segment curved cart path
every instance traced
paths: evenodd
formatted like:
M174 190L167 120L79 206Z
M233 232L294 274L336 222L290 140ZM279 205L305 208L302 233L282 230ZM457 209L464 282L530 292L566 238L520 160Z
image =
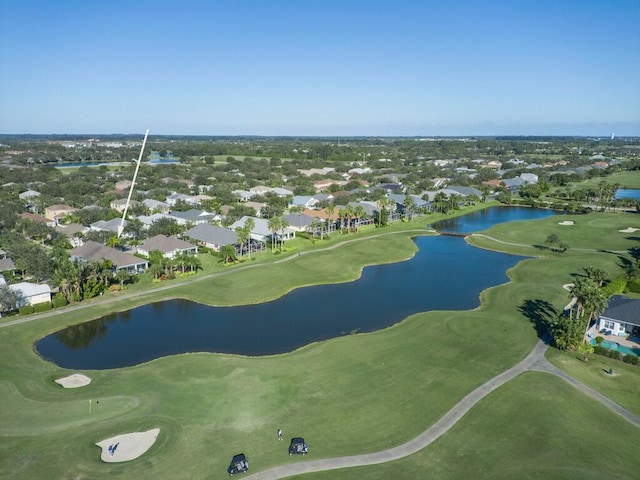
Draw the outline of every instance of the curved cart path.
M594 390L578 381L550 363L543 355L549 346L540 339L533 350L520 362L511 368L491 379L471 392L465 397L434 424L417 437L403 444L393 448L375 453L317 460L280 466L244 477L247 480L274 480L302 474L345 468L378 464L397 460L417 452L425 448L445 433L475 405L486 396L521 373L527 371L539 371L549 373L560 377L586 394L602 403L611 410L620 415L635 426L640 428L640 418Z

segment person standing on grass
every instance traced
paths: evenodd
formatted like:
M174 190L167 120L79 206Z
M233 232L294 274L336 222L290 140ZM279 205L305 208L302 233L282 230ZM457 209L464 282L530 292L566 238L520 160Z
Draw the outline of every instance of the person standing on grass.
M283 440L283 434L282 429L278 429L277 432L277 436L278 440Z

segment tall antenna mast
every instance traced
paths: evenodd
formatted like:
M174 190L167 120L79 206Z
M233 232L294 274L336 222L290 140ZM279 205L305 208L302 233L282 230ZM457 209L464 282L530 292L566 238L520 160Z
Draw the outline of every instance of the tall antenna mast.
M139 168L148 136L149 131L147 128L146 130L142 146L136 166L133 179L127 199L122 219L117 231L117 238L119 239L123 233L124 227L124 223L128 209L130 204L130 200L133 192Z

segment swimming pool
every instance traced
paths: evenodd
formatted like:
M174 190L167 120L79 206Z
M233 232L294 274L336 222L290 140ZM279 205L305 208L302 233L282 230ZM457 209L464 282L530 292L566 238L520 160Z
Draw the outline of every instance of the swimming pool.
M602 342L601 341L600 346L612 350L616 350L623 354L632 354L640 357L640 348L632 348L624 346L614 342L606 341L606 340ZM591 339L590 343L593 345L597 345L596 339Z

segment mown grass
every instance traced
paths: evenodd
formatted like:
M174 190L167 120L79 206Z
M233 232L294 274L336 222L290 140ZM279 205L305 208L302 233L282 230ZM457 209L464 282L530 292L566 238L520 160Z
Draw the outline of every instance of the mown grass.
M308 439L314 459L376 451L408 441L433 423L467 393L524 357L535 343L543 320L569 302L568 294L561 286L588 265L601 265L613 274L626 256L609 250L624 250L636 241L610 235L611 229L626 228L636 216L591 214L577 218L575 227L565 227L564 241L582 246L559 255L534 246L565 217L498 226L486 233L503 240L527 246L499 245L513 253L542 256L525 260L508 272L513 282L484 291L482 307L466 312L431 312L419 314L380 332L345 336L303 348L290 354L257 358L199 353L164 358L131 368L84 372L94 380L88 387L64 391L53 380L72 373L40 359L32 350L35 340L64 326L164 298L179 296L218 306L271 300L298 286L357 279L364 265L409 259L416 247L410 238L425 220L396 226L397 234L374 237L375 231L323 242L315 248L337 245L333 250L265 257L242 266L227 268L222 276L198 276L176 282L176 288L130 296L125 292L25 324L0 328L0 423L1 478L207 478L223 476L231 455L244 451L250 458L253 471L301 459L288 457L285 445L275 439L276 428L283 428L286 437L300 435ZM521 469L525 478L574 478L597 462L588 458L599 441L616 446L616 459L607 471L625 479L640 462L618 444L637 444L638 431L560 381L542 374L527 374L487 397L449 433L423 452L393 464L348 471L327 478L352 478L361 471L375 479L392 472L401 478L423 478L424 471L433 471L436 478L474 477L472 469L488 478L511 478ZM157 427L162 428L157 442L146 455L125 464L102 464L96 442L113 435ZM627 367L623 381L604 383L578 366L579 378L634 412L639 410L637 390L626 385L640 383L640 368ZM586 240L580 222L599 231ZM494 240L473 236L469 241L489 244L496 247ZM317 309L330 304L330 299L318 299ZM604 424L615 426L615 436Z

